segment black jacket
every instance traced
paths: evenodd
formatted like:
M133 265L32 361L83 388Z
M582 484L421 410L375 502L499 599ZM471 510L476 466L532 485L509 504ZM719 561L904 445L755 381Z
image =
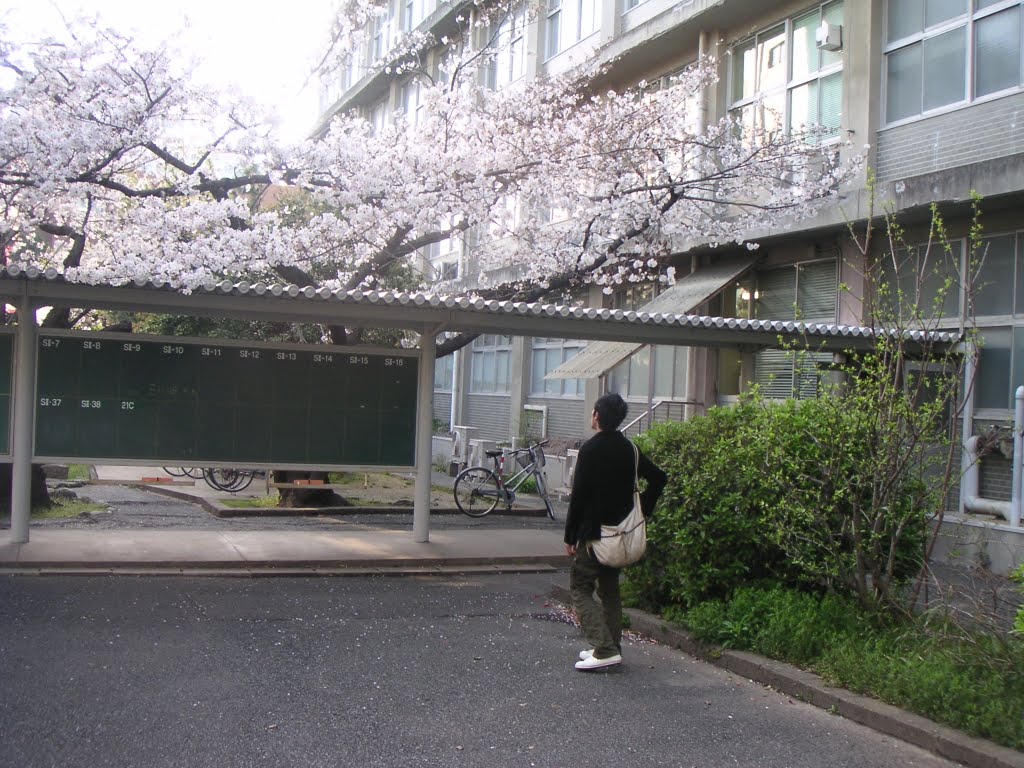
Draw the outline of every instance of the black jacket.
M581 446L575 467L564 539L565 543L572 545L600 537L600 525L617 525L627 516L632 506L634 483L634 452L632 442L617 430L599 432ZM638 475L647 480L647 487L641 495L641 506L645 517L650 516L667 482L667 475L640 452Z

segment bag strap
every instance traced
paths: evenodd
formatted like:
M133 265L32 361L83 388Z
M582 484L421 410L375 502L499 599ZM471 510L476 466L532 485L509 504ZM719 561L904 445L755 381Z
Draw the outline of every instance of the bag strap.
M639 454L639 450L635 443L631 441L631 445L634 451L634 491L637 491L639 488L639 478L638 474Z

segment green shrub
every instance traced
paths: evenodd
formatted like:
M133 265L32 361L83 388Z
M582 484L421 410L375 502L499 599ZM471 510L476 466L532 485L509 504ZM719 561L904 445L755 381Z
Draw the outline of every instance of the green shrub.
M764 463L761 448L747 439L751 421L758 417L758 410L748 403L732 409L713 409L704 417L657 425L639 440L643 451L668 473L670 479L658 510L648 526L648 553L642 562L627 571L627 596L640 598L648 609L677 604L688 606L707 599L725 596L741 583L774 573L782 555L769 541L761 517L774 492L764 481Z
M930 637L916 624L871 635L847 635L814 663L815 670L831 683L869 695L937 721L1018 749L1024 748L1024 721L1010 713L1024 711L1024 646L984 635L956 640Z
M839 637L860 632L868 622L854 600L833 594L822 596L773 585L764 587L752 586L738 589L729 600L702 603L685 612L677 612L669 615L684 624L702 641L730 648L755 650L768 656L803 665L810 665Z
M1024 711L1024 643L984 634L938 631L920 618L896 620L888 614L867 611L852 598L833 594L821 595L772 585L739 588L731 599L703 602L688 610L677 608L666 611L666 619L686 626L698 639L710 644L754 652L812 669L829 682L871 696L965 731L1018 749L1024 746L1024 720L1011 714Z
M807 588L853 594L866 603L891 599L893 586L918 572L926 533L925 519L933 499L926 485L903 456L904 470L882 483L869 447L881 439L870 416L847 401L829 397L803 401L767 402L754 395L729 409L717 408L687 422L659 424L639 439L643 450L670 475L660 508L649 524L649 552L644 561L627 572L626 596L639 606L658 611L675 604L685 607L732 594L741 585L766 578Z

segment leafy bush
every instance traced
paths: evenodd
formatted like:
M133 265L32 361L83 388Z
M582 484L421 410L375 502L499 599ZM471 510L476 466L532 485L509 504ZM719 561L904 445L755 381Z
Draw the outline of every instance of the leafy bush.
M705 417L657 425L638 441L646 454L669 474L669 481L658 510L648 526L648 553L642 562L627 571L626 596L652 610L674 604L691 605L709 598L724 597L745 581L773 574L781 564L781 553L769 540L762 518L763 511L777 494L765 481L764 449L748 439L754 423L761 418L760 410L748 402L731 409L712 409Z
M669 612L669 618L683 623L703 642L729 648L756 650L771 657L806 666L818 659L840 637L860 634L870 623L867 614L862 613L853 600L833 594L821 596L777 585L753 586L738 589L728 601L712 601L699 604L684 612Z
M666 612L666 618L686 626L697 637L706 643L755 652L814 670L831 683L872 696L946 724L1018 749L1024 746L1024 721L1010 713L1024 711L1024 643L983 634L944 633L926 625L923 619L895 620L888 614L865 611L853 598L830 594L822 596L776 585L738 589L730 600L701 603L688 610L674 609Z
M642 607L657 611L673 604L688 607L707 600L726 597L742 585L765 578L795 585L855 594L865 603L889 598L889 588L918 571L926 533L926 513L932 503L927 487L916 472L907 471L889 479L880 497L878 473L872 471L868 447L879 440L872 420L847 399L830 398L772 403L754 396L729 409L711 409L705 417L658 425L639 439L644 451L670 475L659 511L649 525L649 551L643 562L627 571L626 596Z

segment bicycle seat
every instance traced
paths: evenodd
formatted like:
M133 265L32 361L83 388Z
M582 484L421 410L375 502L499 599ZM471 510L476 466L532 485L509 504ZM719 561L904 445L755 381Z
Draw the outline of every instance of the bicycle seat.
M486 450L485 455L490 458L495 458L501 456L503 453L503 451L499 449L495 450Z

